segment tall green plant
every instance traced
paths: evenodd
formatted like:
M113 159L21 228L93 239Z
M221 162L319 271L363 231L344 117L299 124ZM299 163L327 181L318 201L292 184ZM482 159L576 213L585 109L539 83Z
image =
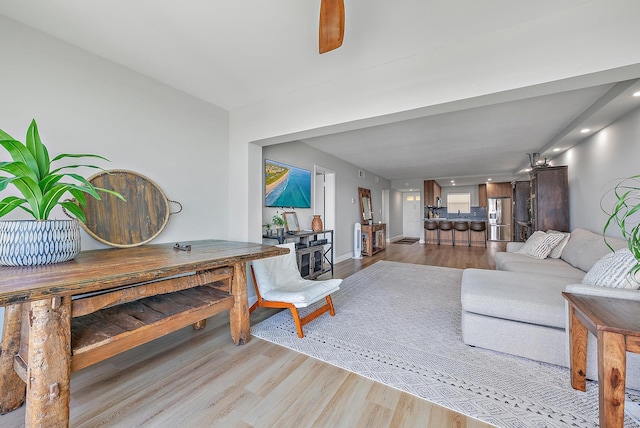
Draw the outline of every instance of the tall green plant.
M26 144L21 143L0 129L0 145L5 148L12 158L12 162L0 162L0 171L10 174L10 176L0 176L0 192L6 189L9 184L14 185L23 197L13 196L6 197L0 201L0 218L19 207L27 212L37 220L46 220L55 206L60 205L82 222L86 222L86 217L81 208L86 206L86 193L100 201L99 191L111 194L125 201L124 197L115 191L95 187L86 179L78 174L66 172L66 170L84 167L104 170L98 166L83 164L65 165L52 169L53 164L65 158L95 158L108 161L105 157L91 154L60 154L50 160L48 151L40 138L36 122L32 120L26 135ZM61 200L65 194L70 194L75 200ZM65 178L75 179L76 183L61 181Z
M630 274L635 276L640 270L640 175L635 175L618 181L615 187L608 192L603 196L603 200L608 195L614 195L615 201L611 210L601 208L609 216L603 228L606 243L606 233L608 229L614 225L617 225L623 236L628 242L629 249L634 256L637 262ZM607 242L607 246L613 251L613 249Z

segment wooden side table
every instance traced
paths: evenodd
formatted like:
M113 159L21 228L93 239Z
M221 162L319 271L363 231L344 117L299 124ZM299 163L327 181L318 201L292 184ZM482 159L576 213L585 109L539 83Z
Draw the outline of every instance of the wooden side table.
M640 353L640 301L635 301L562 292L563 296L569 303L570 368L571 372L571 384L574 389L586 391L586 363L588 331L592 332L597 338L599 404L599 418L600 426L610 428L624 426L625 383L626 377L626 352Z

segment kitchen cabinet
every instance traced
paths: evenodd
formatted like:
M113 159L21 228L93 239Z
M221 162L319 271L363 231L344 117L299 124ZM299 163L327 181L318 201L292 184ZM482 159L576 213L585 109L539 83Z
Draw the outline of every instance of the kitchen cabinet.
M530 207L531 231L534 232L538 230L545 231L551 229L565 232L569 232L569 205L568 172L567 166L558 166L556 167L542 167L533 169L530 174Z
M437 199L441 197L441 186L434 180L424 180L424 202L425 206L430 206L437 207Z
M486 183L487 195L488 198L501 198L512 197L512 186L510 182L505 182L501 183Z
M482 207L486 207L488 206L487 185L485 184L481 184L478 186L479 206Z

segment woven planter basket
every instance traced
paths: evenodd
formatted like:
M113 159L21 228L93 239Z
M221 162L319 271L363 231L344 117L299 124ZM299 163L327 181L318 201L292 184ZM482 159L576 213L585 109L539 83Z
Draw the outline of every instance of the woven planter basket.
M9 266L30 266L50 264L68 261L76 257L80 251L80 230L79 221L74 220L46 220L42 221L30 220L0 221L0 265Z

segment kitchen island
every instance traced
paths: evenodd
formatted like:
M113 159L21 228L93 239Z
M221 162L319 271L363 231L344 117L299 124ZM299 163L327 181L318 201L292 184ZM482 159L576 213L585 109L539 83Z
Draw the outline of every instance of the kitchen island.
M440 217L436 218L423 218L425 231L424 240L426 244L450 245L463 246L486 246L488 225L488 220L483 218L467 217L455 217L447 218Z

